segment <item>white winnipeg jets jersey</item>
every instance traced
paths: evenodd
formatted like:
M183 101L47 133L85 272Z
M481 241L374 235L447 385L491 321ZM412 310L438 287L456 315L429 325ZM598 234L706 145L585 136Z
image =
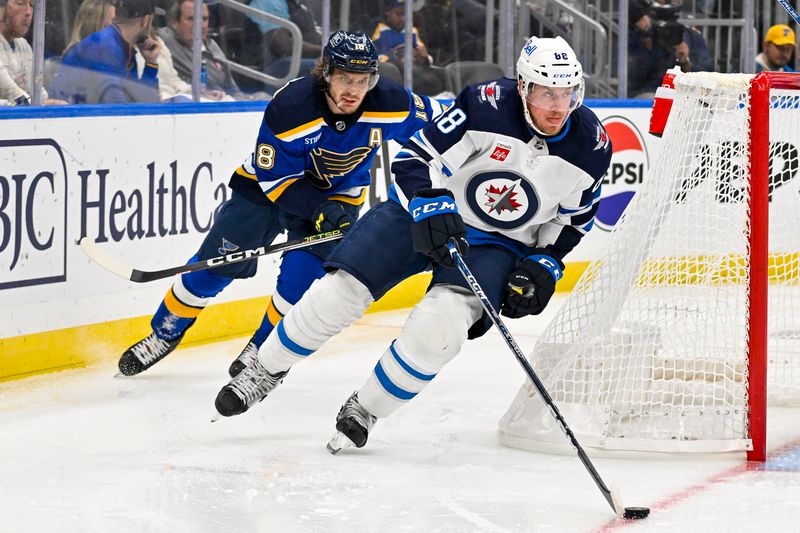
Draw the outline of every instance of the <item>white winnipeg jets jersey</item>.
M610 141L600 121L588 108L581 106L572 113L561 132L553 137L537 136L527 124L515 81L505 78L465 88L452 107L429 126L417 132L398 155L391 167L397 179L389 196L406 207L416 191L426 188L447 188L454 194L459 212L468 226L468 239L472 244L491 243L503 245L524 255L527 248L547 248L555 258L563 258L592 227L599 200L602 178L609 166L611 155Z

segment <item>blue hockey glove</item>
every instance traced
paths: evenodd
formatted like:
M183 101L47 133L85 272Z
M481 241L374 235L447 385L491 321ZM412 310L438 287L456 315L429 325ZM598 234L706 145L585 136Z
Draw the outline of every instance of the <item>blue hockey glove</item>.
M519 261L515 270L510 273L507 279L507 293L500 313L510 318L518 318L529 315L537 315L543 311L554 293L557 281L563 276L563 263L549 255L542 249L534 249L533 254Z
M454 236L459 253L466 253L468 248L466 237L466 228L461 217L458 213L453 195L448 189L422 189L417 192L409 204L409 211L414 220L411 229L411 233L414 250L430 257L435 262L447 267L453 267L454 263L447 247L450 238Z
M335 230L339 230L345 233L352 227L355 221L345 210L340 202L330 200L322 203L317 207L312 216L312 221L316 230L321 233L327 232Z

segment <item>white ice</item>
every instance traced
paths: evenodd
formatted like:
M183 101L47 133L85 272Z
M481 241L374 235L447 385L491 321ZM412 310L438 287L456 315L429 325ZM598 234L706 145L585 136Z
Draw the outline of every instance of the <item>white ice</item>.
M132 378L114 378L116 353L102 366L0 384L0 528L2 532L381 532L584 532L606 530L693 532L800 532L800 427L797 410L771 409L769 413L770 450L793 443L794 459L770 462L764 470L748 471L742 454L683 459L670 458L593 459L601 477L619 487L625 505L652 507L651 517L636 523L617 520L577 457L541 454L502 447L496 440L496 425L525 377L513 356L495 331L469 344L412 403L377 424L365 449L348 449L333 457L325 449L340 404L365 380L387 343L397 335L407 312L370 314L305 362L296 366L276 393L243 415L210 424L215 394L228 381L226 367L246 342L244 338L178 350L145 374ZM520 345L529 350L547 317L508 322Z

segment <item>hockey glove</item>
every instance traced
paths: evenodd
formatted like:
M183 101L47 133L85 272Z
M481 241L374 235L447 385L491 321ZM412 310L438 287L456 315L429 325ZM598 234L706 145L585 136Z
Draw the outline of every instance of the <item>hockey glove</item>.
M322 233L337 230L339 230L345 233L354 225L354 219L346 212L341 203L329 200L322 203L317 207L312 216L312 221L317 232Z
M556 283L563 275L563 263L549 255L545 254L543 249L535 249L533 254L519 261L515 270L510 273L507 279L507 294L500 313L510 318L518 318L528 315L535 315L541 313L548 303L555 291Z
M460 253L466 253L468 246L466 238L466 228L461 217L458 213L453 195L448 189L422 189L417 192L409 204L409 211L414 220L411 229L411 233L414 250L428 256L435 262L447 267L454 267L454 262L447 247L448 240L452 237L456 239L456 246Z

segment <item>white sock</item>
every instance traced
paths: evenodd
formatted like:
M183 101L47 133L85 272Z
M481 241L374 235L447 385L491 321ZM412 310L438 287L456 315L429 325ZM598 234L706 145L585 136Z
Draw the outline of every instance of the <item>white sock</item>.
M287 370L295 363L306 358L318 349L330 338L362 316L373 299L367 287L351 275L341 270L337 270L314 282L298 303L294 306L278 324L259 349L258 360L271 374Z

